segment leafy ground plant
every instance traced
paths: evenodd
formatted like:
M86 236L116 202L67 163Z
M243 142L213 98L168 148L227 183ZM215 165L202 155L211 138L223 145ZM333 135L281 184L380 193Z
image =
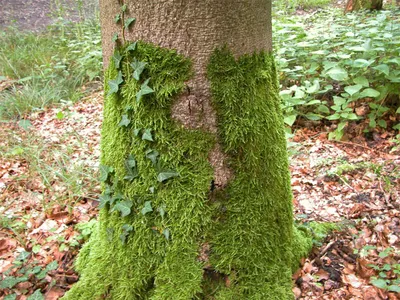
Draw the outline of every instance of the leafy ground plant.
M293 17L275 22L274 27L275 32L277 59L282 87L283 108L286 114L285 121L291 127L299 118L307 120L333 122L336 129L330 133L330 138L341 139L349 123L354 122L361 123L364 130L368 131L377 128L387 128L400 129L400 102L399 98L400 82L400 60L399 56L400 38L399 11L384 11L372 13L361 12L343 15L340 10L327 10L304 19Z

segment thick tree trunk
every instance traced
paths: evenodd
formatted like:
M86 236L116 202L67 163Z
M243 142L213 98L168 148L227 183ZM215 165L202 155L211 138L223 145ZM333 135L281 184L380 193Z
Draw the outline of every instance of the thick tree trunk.
M106 72L104 121L102 131L102 180L104 184L99 226L80 254L77 266L81 274L80 280L64 298L73 300L92 299L291 299L291 270L297 259L308 251L310 244L293 226L289 171L274 61L271 53L271 0L207 0L203 1L175 0L149 0L133 1L102 0L100 4ZM123 30L121 25L132 17L136 17L136 24ZM111 41L115 33L119 33L118 44ZM121 19L116 24L114 16L119 14ZM138 41L136 46L125 41Z

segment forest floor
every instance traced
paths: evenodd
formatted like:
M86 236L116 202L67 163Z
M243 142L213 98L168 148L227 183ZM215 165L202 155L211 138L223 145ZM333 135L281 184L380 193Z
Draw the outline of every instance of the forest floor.
M95 5L92 2L82 1L81 7L78 1L74 0L4 0L0 0L0 27L5 29L10 26L16 27L21 30L38 31L42 30L47 26L57 21L68 19L69 20L79 20L88 17L87 13L91 13L94 11L93 7L87 7Z
M0 299L5 299L6 293L20 295L17 299L27 299L27 295L40 288L46 299L58 299L79 277L73 270L73 262L81 245L91 233L98 212L96 200L100 191L97 181L98 172L100 127L102 119L102 92L99 91L75 104L31 114L24 122L3 124L0 134L0 149L3 154L0 159L0 224L0 273L4 274L1 284ZM329 141L324 128L298 128L290 144L292 183L296 221L306 227L310 221L335 222L339 227L328 235L321 244L316 244L310 256L302 261L301 268L293 275L294 293L298 299L399 299L399 294L387 290L398 290L399 265L400 219L400 148L391 141L391 134L385 132L368 135L349 136L346 142Z

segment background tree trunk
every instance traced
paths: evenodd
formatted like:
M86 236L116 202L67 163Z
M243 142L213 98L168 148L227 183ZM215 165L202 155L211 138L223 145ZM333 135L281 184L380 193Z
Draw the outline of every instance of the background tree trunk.
M346 11L352 11L362 9L381 10L383 6L383 0L348 0L346 6Z
M206 0L201 2L188 0L150 1L130 1L102 0L100 4L104 55L106 73L104 119L102 131L102 180L104 184L99 226L80 254L77 264L81 279L64 298L73 300L90 299L291 299L291 270L300 256L307 253L311 241L293 229L292 204L286 147L274 60L271 53L271 0ZM134 26L122 29L124 23L132 17L137 18ZM119 33L117 45L112 40L115 33ZM135 44L124 43L125 39L139 42ZM146 85L148 94L140 95Z

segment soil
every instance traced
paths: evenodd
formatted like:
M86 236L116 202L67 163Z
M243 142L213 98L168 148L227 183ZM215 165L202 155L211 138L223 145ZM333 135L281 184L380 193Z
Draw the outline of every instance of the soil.
M41 31L58 20L61 21L76 21L82 18L93 16L98 9L97 1L62 0L0 0L0 30L5 30L10 27L15 27L20 30ZM84 2L81 8L79 2Z

